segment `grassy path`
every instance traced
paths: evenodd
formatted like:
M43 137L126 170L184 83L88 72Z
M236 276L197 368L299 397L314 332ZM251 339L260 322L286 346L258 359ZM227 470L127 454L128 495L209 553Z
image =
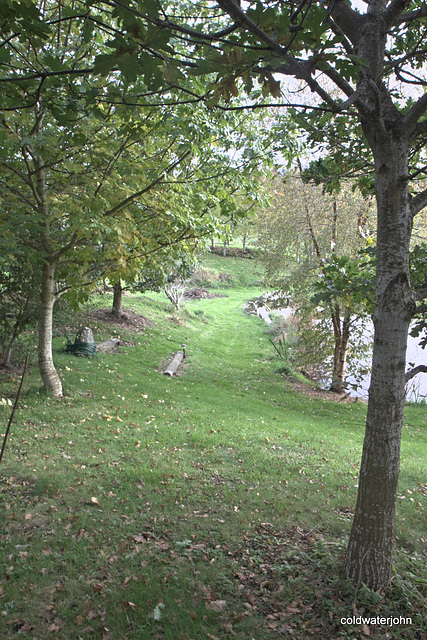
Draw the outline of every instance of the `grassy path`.
M180 318L172 317L159 296L127 297L127 305L154 323L142 334L123 328L115 329L126 343L119 352L88 360L65 355L58 340L57 362L68 396L63 400L50 400L39 393L36 373L30 377L1 472L1 528L0 637L71 640L218 640L266 640L280 638L365 638L363 627L350 629L339 624L340 616L353 615L354 587L340 581L339 568L355 497L365 410L363 403L343 405L298 395L277 373L264 323L242 312L243 301L257 294L254 286L222 290L228 296L188 302ZM397 586L388 602L361 588L356 598L359 611L414 614L414 625L393 631L393 638L422 638L422 594L427 578L418 568L424 543L425 487L420 484L424 438L423 413L417 407L409 410L405 427L399 509L398 546L412 553L399 552L400 571L422 576L419 583L396 579ZM186 343L188 358L181 377L163 377L157 369L164 358ZM110 335L111 328L100 324L95 329L100 340ZM371 638L385 638L381 631L372 627Z

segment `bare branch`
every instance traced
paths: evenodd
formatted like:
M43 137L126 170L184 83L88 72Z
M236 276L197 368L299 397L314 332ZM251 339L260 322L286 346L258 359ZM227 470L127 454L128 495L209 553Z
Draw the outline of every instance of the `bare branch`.
M417 194L417 195L413 197L410 203L411 212L412 218L418 213L425 207L427 206L427 189L425 189Z
M423 365L421 364L407 372L405 376L405 381L406 383L414 377L419 373L427 373L427 365Z

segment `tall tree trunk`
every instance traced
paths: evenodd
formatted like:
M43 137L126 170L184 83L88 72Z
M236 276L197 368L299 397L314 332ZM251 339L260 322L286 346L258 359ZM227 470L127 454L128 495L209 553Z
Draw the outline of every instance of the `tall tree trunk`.
M123 288L120 279L113 287L113 299L112 314L117 317L123 316Z
M45 388L55 396L62 397L62 384L54 365L52 351L52 332L53 310L55 299L55 282L54 278L55 270L55 266L47 262L43 266L42 276L41 293L41 302L39 314L38 364L41 377Z
M407 151L404 134L396 127L385 139L387 144L373 144L376 173L376 190L378 217L376 293L376 305L373 319L375 328L371 379L365 436L360 470L358 494L354 519L344 563L344 571L347 576L365 583L373 590L381 588L387 583L391 575L392 550L394 539L395 506L400 460L400 446L405 398L405 369L407 338L410 321L416 307L409 279L409 245L412 223L409 205ZM378 140L377 132L368 131L372 140Z
M345 382L348 348L350 333L351 317L347 311L341 322L339 305L336 305L332 319L334 330L334 341L335 339L332 379L330 390L337 393L343 393L345 389Z
M45 388L49 392L58 397L62 397L62 384L53 362L52 345L52 337L53 309L56 297L55 286L55 269L58 261L64 250L55 253L51 235L50 217L47 193L46 166L42 157L35 152L31 144L26 144L21 148L29 173L28 178L36 201L40 217L43 222L40 237L40 247L44 260L42 270L42 277L40 297L38 353L38 362L40 374ZM39 102L35 108L35 119L34 132L40 135L43 125L44 111L42 106Z

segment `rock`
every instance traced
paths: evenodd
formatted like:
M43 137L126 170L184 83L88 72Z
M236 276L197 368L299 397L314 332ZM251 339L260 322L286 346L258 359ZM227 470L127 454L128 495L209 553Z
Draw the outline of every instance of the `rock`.
M82 343L94 343L94 338L92 330L88 327L81 327L78 332L75 340L75 344Z

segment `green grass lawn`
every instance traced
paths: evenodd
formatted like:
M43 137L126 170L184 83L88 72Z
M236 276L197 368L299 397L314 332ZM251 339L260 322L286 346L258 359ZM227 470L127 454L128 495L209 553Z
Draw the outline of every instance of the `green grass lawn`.
M261 275L255 261L209 256L205 267L231 277L212 284L216 298L188 301L179 315L173 312L163 294L126 295L124 308L149 319L144 331L87 318L87 309L78 320L92 325L97 341L119 334L124 344L116 352L87 359L64 354L64 338L55 338L55 359L67 397L55 401L41 392L36 367L30 370L0 472L1 510L0 637L37 639L172 640L307 638L425 638L426 565L425 407L408 406L404 426L397 520L396 567L390 587L381 595L342 580L339 572L355 500L366 408L362 402L342 404L332 400L315 399L294 391L290 382L275 372L277 365L264 322L243 312L243 302L260 294ZM412 624L386 627L340 624L340 618L355 615L412 616ZM186 362L178 377L164 377L159 369L184 342L186 346ZM17 376L2 379L3 398L16 392ZM93 301L98 308L112 304L107 294ZM1 424L6 425L9 410L5 408Z

